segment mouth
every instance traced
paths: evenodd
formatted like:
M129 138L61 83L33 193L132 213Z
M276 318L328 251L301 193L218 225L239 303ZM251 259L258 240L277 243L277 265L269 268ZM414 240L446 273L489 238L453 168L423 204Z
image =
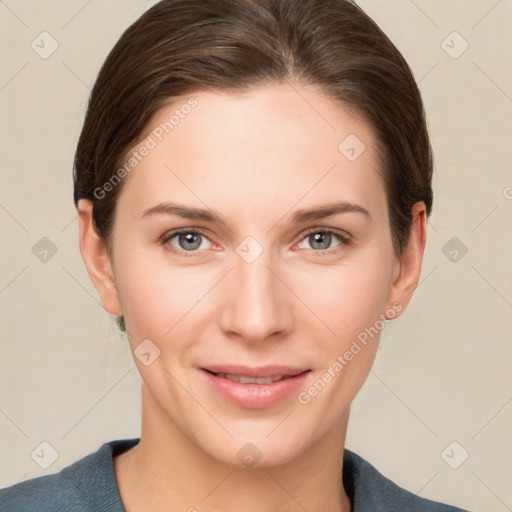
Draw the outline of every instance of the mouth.
M271 366L256 368L233 366L200 368L211 388L235 405L247 408L264 408L278 403L291 395L304 381L312 369L295 368L279 366Z

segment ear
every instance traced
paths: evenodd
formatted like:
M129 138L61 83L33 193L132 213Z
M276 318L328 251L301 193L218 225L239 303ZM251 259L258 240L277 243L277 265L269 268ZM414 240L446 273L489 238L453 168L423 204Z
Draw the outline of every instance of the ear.
M393 318L398 317L405 309L410 301L418 283L421 271L421 267L426 240L426 224L427 220L425 203L421 201L414 204L412 208L412 219L409 239L407 244L403 249L401 256L398 258L397 269L393 278L393 283L389 294L387 307L391 308L393 304L402 306L400 308L394 307L393 310L397 313Z
M102 306L111 314L117 316L122 315L122 310L119 298L111 262L106 246L101 237L97 234L92 214L93 208L92 201L85 199L79 199L78 204L79 232L79 244L81 254L90 277L98 293Z

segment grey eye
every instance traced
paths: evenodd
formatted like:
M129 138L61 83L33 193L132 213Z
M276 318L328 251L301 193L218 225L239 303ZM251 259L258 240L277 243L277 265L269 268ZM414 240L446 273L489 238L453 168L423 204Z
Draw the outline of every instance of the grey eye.
M329 248L330 244L332 240L332 234L325 232L319 232L308 235L308 239L312 247L317 249L324 249ZM316 248L314 244L318 244Z
M198 233L191 232L187 233L181 233L177 235L179 244L181 249L188 250L195 250L199 248L201 244L201 239L202 235Z

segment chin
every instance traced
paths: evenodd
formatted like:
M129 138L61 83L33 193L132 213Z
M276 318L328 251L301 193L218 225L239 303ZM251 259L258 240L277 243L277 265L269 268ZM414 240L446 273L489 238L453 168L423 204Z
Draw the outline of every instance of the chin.
M217 436L213 439L198 439L198 446L210 457L224 464L241 468L253 468L262 469L283 466L298 458L307 449L309 444L313 444L315 440L299 438L297 434L290 433L285 430L272 432L277 426L274 422L272 428L263 428L253 435L246 432L237 435L228 427L234 438L223 439L228 436Z

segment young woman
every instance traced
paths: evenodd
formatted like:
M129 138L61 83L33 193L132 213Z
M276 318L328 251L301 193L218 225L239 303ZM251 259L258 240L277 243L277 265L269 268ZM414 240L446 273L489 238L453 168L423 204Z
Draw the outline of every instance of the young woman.
M460 509L422 498L392 483L361 457L344 447L351 403L369 374L383 325L404 313L418 282L425 243L426 220L432 209L432 156L421 97L409 67L397 49L368 16L352 2L343 0L162 0L127 29L109 55L94 86L75 158L74 199L79 215L81 255L103 305L126 333L143 380L141 438L112 441L58 473L25 481L0 491L1 511L243 511L273 512L456 511Z

